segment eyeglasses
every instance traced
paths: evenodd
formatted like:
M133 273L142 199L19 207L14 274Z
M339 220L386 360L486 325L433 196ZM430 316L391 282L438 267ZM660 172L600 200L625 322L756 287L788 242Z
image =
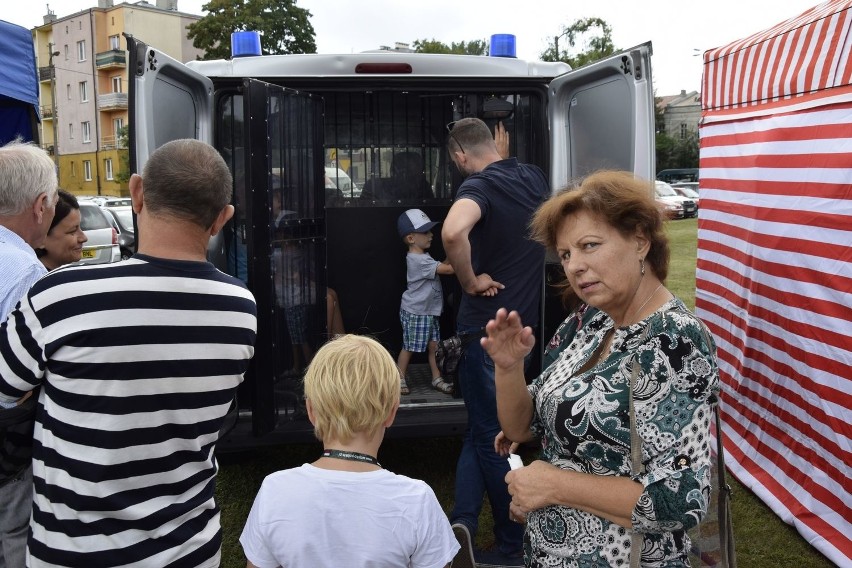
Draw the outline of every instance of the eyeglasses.
M447 124L446 128L449 134L449 136L458 146L461 152L465 155L465 151L463 147L456 136L454 136L452 130L454 126L457 121L454 121Z

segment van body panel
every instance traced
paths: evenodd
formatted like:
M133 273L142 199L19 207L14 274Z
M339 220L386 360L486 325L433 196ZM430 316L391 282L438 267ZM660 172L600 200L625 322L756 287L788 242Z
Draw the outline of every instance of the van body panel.
M464 117L477 116L492 128L500 121L510 134L510 155L550 172L552 189L599 167L622 168L648 177L653 170L653 95L650 77L650 43L573 71L565 64L474 56L374 53L343 55L300 55L245 57L224 61L176 63L151 48L129 44L143 64L130 89L131 108L138 119L131 126L131 152L140 168L150 151L169 139L190 135L211 142L227 160L234 176L236 217L209 248L209 259L224 271L244 279L258 301L259 322L256 355L238 392L238 421L222 438L218 450L313 440L300 389L302 372L309 355L327 339L327 290L335 290L347 332L373 335L395 356L402 344L398 302L406 286L405 247L396 230L396 218L408 208L421 208L432 220L443 221L463 180L447 155L447 124ZM393 437L460 435L466 427L466 413L458 384L454 396L433 390L425 354L415 354L409 369L412 394L403 396L397 418L387 435ZM566 314L551 286L563 276L558 265L542 267L543 317L529 379L539 372L542 347ZM453 334L461 290L454 277L441 277L446 305L439 321L442 338ZM196 122L175 127L155 117L171 102L182 104ZM438 228L429 253L439 261L445 258ZM153 73L161 72L163 100L152 94ZM405 73L375 73L389 62ZM335 183L324 181L332 171ZM352 191L339 189L348 182Z

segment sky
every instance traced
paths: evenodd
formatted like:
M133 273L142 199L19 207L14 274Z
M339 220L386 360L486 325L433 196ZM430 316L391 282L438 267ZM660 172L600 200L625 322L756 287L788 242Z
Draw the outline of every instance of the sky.
M418 39L434 39L447 43L489 38L493 34L515 34L518 58L537 59L556 35L579 19L593 17L606 21L612 29L612 38L616 48L625 49L650 41L653 47L652 74L656 96L665 96L701 90L702 53L775 25L819 4L821 0L712 0L704 4L674 0L654 0L647 2L632 0L592 0L581 2L562 0L420 0L297 0L297 6L311 11L318 53L354 53L393 45L397 42L412 43ZM43 24L42 16L46 13L45 4L36 0L0 0L0 19L30 28ZM97 6L97 0L51 0L48 5L58 18ZM178 0L178 10L202 16L206 0ZM560 45L567 45L566 38L561 38Z

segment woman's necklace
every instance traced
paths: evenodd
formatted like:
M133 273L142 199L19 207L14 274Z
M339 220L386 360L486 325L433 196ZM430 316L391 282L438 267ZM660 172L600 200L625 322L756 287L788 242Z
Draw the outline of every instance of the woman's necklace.
M656 294L663 285L661 282L656 289L652 292L638 309L634 312L629 320L626 320L629 322L638 315L641 311L649 302ZM630 323L626 324L630 326Z
M380 467L382 467L375 457L365 454L352 451L348 451L332 449L325 449L322 454L323 457L367 463Z

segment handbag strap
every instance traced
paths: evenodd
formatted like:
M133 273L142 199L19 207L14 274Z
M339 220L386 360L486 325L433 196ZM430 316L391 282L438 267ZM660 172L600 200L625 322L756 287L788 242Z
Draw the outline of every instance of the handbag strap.
M714 397L715 428L717 443L717 477L719 485L718 519L721 551L725 556L722 560L721 566L736 568L736 558L730 508L731 487L726 480L726 473L720 412L719 407L719 399ZM633 476L643 473L645 469L641 459L641 438L637 435L636 426L633 390L638 382L639 368L638 361L634 358L631 365L631 381L628 391L631 449L631 472ZM642 536L633 530L631 537L630 568L639 568L641 560ZM714 345L711 339L709 331L703 321L697 318L705 341L708 346ZM651 327L647 326L642 337L642 342L646 339Z

